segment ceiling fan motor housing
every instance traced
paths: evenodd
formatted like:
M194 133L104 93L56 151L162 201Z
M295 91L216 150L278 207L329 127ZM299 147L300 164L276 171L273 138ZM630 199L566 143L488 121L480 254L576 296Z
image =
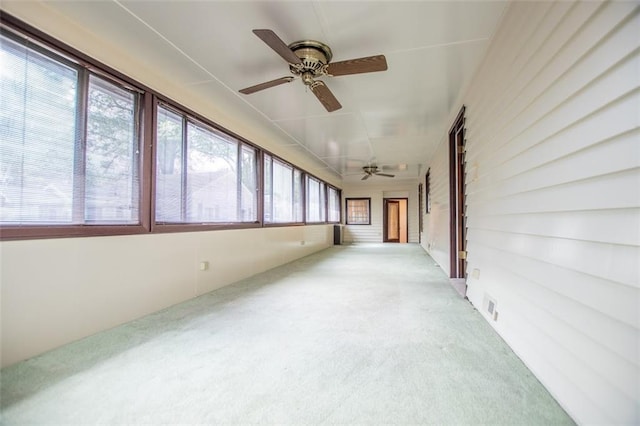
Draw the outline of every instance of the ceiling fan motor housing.
M299 76L317 77L326 74L326 68L332 57L331 49L323 43L311 40L295 41L288 46L301 60L302 64L290 64L290 70L294 75Z

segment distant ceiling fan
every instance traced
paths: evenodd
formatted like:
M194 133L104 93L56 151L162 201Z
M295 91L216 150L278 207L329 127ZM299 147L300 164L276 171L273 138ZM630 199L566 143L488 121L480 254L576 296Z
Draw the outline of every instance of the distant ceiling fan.
M379 55L354 59L331 63L332 53L330 47L318 41L310 40L297 41L287 45L270 29L254 29L253 33L289 63L289 70L295 76L287 76L242 89L238 92L245 94L251 94L275 86L293 81L296 77L300 77L303 83L309 87L328 112L332 112L342 107L339 102L323 81L314 79L321 76L339 76L388 70L385 55Z
M363 166L362 169L365 174L362 178L361 180L365 180L369 179L373 175L393 178L396 175L383 173L379 171L378 170L378 166L372 165L369 166Z

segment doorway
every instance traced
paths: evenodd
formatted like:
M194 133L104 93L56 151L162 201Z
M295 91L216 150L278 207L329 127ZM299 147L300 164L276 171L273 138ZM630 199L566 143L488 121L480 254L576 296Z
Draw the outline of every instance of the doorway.
M383 225L383 242L408 243L408 211L407 207L408 203L408 198L384 198Z
M465 201L465 139L464 116L465 108L463 106L449 133L450 185L450 276L455 288L464 296L466 292L466 224Z

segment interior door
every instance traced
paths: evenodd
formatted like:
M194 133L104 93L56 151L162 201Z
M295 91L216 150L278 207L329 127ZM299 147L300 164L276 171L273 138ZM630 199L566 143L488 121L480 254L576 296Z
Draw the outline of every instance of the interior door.
M465 148L464 125L464 106L449 133L450 147L450 208L451 220L450 239L451 253L450 274L451 278L466 278L466 224L465 201Z
M400 202L396 200L385 200L385 229L384 242L400 242Z

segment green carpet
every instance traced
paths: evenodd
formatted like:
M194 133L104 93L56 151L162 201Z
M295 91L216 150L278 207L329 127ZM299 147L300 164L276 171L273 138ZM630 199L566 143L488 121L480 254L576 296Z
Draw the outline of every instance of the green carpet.
M446 277L419 245L412 244L337 246L167 309L1 370L2 424L244 424L248 423L309 424L526 424L574 424L544 388L468 302L461 299L449 285Z

